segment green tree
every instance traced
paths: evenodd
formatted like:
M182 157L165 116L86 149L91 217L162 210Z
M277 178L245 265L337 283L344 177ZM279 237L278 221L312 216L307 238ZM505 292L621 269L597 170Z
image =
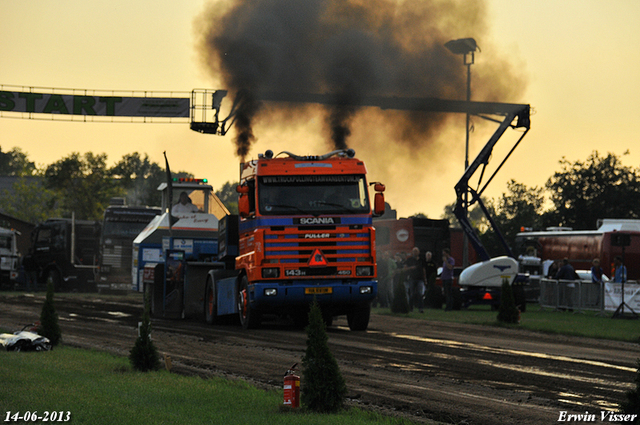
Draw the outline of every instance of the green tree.
M49 280L47 284L47 289L45 301L42 308L40 318L40 325L38 331L39 334L49 339L53 347L59 344L61 340L61 332L58 321L58 315L55 309L53 297L54 297L54 281Z
M2 191L0 198L0 210L9 215L31 223L38 223L44 221L48 218L53 217L60 216L61 212L57 206L58 197L55 191L45 188L43 177L35 176L22 176L13 183L11 191L7 190Z
M520 313L516 306L513 290L507 279L503 279L501 290L501 298L497 318L499 322L508 323L519 323L520 317Z
M336 412L344 406L344 401L347 391L345 382L342 376L338 365L328 345L328 338L320 307L314 298L309 314L309 323L306 329L308 338L306 351L302 361L304 369L304 378L302 382L302 392L301 399L305 406L316 412Z
M28 158L26 154L22 152L20 148L16 147L7 152L3 152L0 146L0 175L7 176L18 176L31 175L35 173L36 167L34 163L28 160Z
M481 233L485 231L489 224L482 210L476 202L469 211L469 220L473 227L477 229ZM456 202L454 202L445 206L441 219L448 219L452 226L458 226L458 220L454 213ZM491 205L491 200L484 197L481 197L482 202L486 205Z
M151 338L150 303L147 296L142 318L142 323L139 329L139 334L133 347L130 352L129 359L132 366L135 370L145 372L159 370L161 366L160 356Z
M54 190L59 194L61 203L60 207L66 215L70 215L74 212L77 219L101 219L104 210L112 197L123 195L123 190L112 177L106 165L107 154L95 154L88 152L82 156L78 153L74 153L48 166L45 171L44 175L47 188Z
M623 165L620 158L614 154L609 153L605 156L600 156L596 150L584 161L577 161L572 163L563 157L560 162L562 169L551 177L546 184L554 208L548 213L548 219L556 225L562 225L572 227L576 229L594 229L598 219L607 218L637 218L640 213L640 182L638 169Z
M161 193L157 189L160 184L166 180L166 170L157 163L151 162L147 154L142 157L137 151L135 153L124 155L121 160L112 167L110 171L111 176L115 177L126 191L127 204L132 205L140 205L157 206L161 205Z
M231 214L238 214L238 194L236 191L236 186L240 183L233 183L228 181L217 191L215 193L216 195L222 202L227 208Z
M498 228L512 250L516 235L520 232L522 227L541 228L543 220L545 196L543 188L534 187L530 188L511 179L507 184L507 191L497 200L490 200L488 209L492 212L492 216ZM488 227L480 236L482 241L491 256L505 255L507 252L496 237L494 229Z

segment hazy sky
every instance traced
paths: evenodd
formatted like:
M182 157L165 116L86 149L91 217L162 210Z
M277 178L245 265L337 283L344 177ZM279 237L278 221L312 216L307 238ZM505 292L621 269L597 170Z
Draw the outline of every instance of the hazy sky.
M623 158L624 165L640 166L640 149L636 127L640 94L640 2L633 0L547 0L529 1L487 0L489 35L476 39L482 51L478 53L471 73L479 72L492 55L483 46L499 51L528 82L518 102L533 106L531 130L492 183L486 194L495 198L505 191L509 178L531 186L542 185L559 167L559 159L584 160L594 150L622 155L627 149L631 153ZM203 66L195 46L199 35L194 23L213 0L113 0L92 3L84 0L28 1L0 0L0 85L59 88L168 91L190 91L197 88L224 88ZM230 135L220 137L192 132L187 124L84 123L0 118L0 145L5 152L17 146L39 165L49 164L75 152L107 153L111 164L132 152L146 153L156 162L163 164L162 152L166 150L173 170L184 170L210 180L215 188L238 177L238 162ZM386 198L402 217L421 212L438 219L445 205L455 201L454 186L464 170L464 120L444 132L449 143L442 153L395 153L384 161L368 159L374 150L386 149L384 145L369 146L360 140L356 155L368 162L369 180L386 180ZM310 118L306 125L288 129L274 123L263 122L254 129L258 140L248 155L253 158L266 149L291 151L301 154L321 154L328 150L319 132L321 118ZM371 131L389 132L389 144L393 144L393 134L382 121L373 127L363 122L351 137L365 139ZM487 129L471 134L471 160L488 139ZM451 38L474 37L474 34L451 34ZM502 160L500 149L494 152L494 161ZM509 149L513 140L506 137L502 142Z

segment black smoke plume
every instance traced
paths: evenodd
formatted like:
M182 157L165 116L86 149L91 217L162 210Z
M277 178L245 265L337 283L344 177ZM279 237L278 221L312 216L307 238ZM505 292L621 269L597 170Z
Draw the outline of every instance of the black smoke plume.
M256 117L264 111L258 100L262 94L269 92L335 94L335 105L328 107L326 122L335 148L346 147L354 118L362 110L352 105L367 96L434 97L446 99L466 99L466 70L461 57L446 50L443 44L452 39L474 37L482 48L483 58L490 58L485 52L492 50L483 42L486 31L486 13L482 0L221 0L214 2L200 18L201 52L206 68L230 90L247 93L236 120L238 156L245 157L255 137L252 130ZM474 75L474 100L512 102L514 95L521 86L505 61L495 57L483 63L483 74ZM401 120L396 118L398 142L413 147L426 143L450 119L447 114L403 113Z

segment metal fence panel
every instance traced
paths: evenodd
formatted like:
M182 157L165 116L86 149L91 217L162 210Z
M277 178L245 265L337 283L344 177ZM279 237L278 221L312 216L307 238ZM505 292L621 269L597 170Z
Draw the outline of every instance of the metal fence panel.
M559 310L581 311L585 310L602 312L604 310L603 297L603 292L604 288L602 283L596 283L586 280L576 280L572 281L564 280L542 279L540 285L540 306L544 308L552 308Z

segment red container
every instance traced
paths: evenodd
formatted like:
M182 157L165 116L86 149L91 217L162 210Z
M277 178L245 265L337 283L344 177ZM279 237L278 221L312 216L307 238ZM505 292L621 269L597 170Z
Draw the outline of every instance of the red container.
M292 373L285 375L284 380L284 405L289 406L292 408L298 408L300 404L300 377Z

